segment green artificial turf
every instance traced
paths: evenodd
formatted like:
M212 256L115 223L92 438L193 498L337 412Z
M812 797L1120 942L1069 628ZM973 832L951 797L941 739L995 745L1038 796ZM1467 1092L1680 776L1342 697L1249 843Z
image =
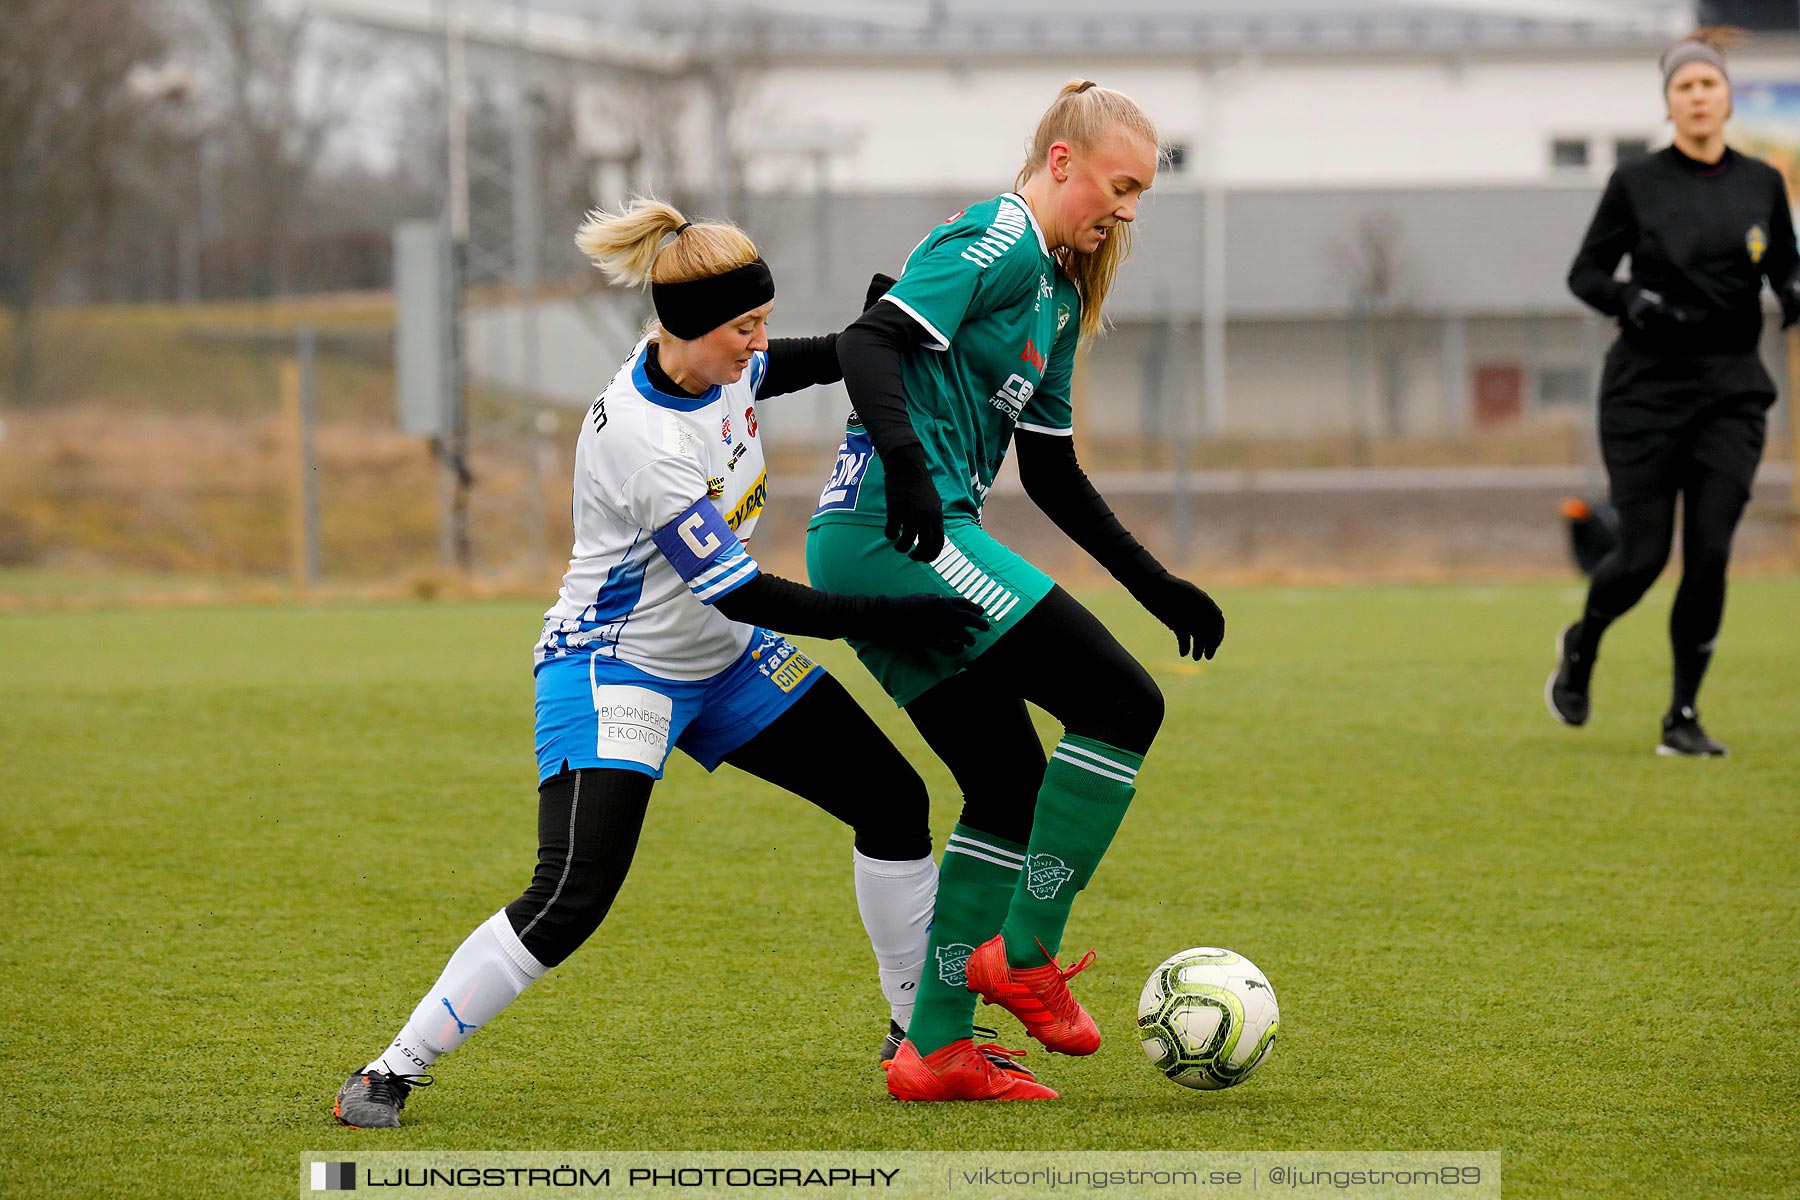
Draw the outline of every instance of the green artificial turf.
M1118 841L1076 910L1065 944L1101 957L1074 985L1108 1037L1095 1059L1029 1058L1062 1099L1035 1105L902 1106L887 1100L873 1060L886 1020L851 890L848 831L764 783L679 760L656 793L633 873L601 933L450 1059L395 1132L345 1131L329 1118L337 1084L383 1047L464 934L524 888L536 845L529 651L540 605L489 603L0 615L0 1069L0 1195L292 1195L301 1151L371 1149L1500 1149L1507 1196L1774 1196L1800 1193L1794 1141L1800 1030L1800 581L1737 583L1702 713L1733 756L1701 763L1652 755L1668 680L1663 589L1608 637L1587 729L1556 726L1540 700L1555 630L1576 608L1575 590L1540 586L1226 591L1229 636L1215 664L1178 663L1171 639L1118 593L1089 598L1164 687L1169 715ZM1200 943L1233 947L1265 970L1281 1000L1282 1032L1265 1068L1237 1090L1193 1094L1156 1075L1131 1034L1138 988L1162 957ZM939 848L958 807L947 775L841 646L816 648L927 777ZM1009 1045L1027 1044L1011 1018L987 1009Z

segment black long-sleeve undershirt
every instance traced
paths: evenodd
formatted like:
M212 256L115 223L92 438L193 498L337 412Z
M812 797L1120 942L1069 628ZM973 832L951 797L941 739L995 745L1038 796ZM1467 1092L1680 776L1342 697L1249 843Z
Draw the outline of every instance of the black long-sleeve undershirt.
M1765 276L1779 292L1800 263L1784 184L1780 173L1764 162L1729 149L1718 163L1706 165L1670 147L1618 168L1611 177L1567 278L1573 293L1605 316L1623 317L1629 287L1651 289L1692 318L1679 329L1640 330L1624 321L1625 338L1652 353L1739 354L1754 352L1762 329L1761 287ZM1631 255L1631 280L1624 284L1613 277L1620 260Z
M873 622L871 598L826 592L763 572L714 603L713 608L734 622L771 628L787 634L832 639L870 635Z
M771 339L767 348L768 366L756 395L759 400L800 390L807 387L838 382L842 377L836 351L837 333L817 337ZM657 344L653 341L646 349L645 368L652 385L666 394L692 396L700 395L675 383L661 366Z
M923 447L908 414L901 369L902 356L923 346L928 336L920 325L895 304L876 302L837 337L837 354L843 379L856 413L885 465L916 456L922 463Z
M1078 463L1071 437L1020 430L1015 432L1020 480L1029 499L1066 535L1118 580L1127 586L1163 573L1164 566L1125 528Z
M1164 567L1125 528L1078 464L1071 437L1017 430L1014 435L1021 480L1029 498L1060 530L1119 580L1127 585L1163 573ZM920 352L928 337L918 323L895 305L877 303L840 335L838 347L844 378L857 414L886 466L909 458L915 467L923 468L923 448L908 414L901 371L901 354Z
M768 366L757 395L758 400L801 390L808 387L835 383L843 379L836 348L839 334L831 333L819 337L771 339L767 350Z

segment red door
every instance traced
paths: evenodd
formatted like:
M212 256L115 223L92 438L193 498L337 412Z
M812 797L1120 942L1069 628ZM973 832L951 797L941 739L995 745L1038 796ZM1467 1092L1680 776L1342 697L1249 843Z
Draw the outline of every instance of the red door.
M1474 368L1474 421L1477 428L1491 428L1519 421L1523 414L1523 369L1515 364L1483 365Z

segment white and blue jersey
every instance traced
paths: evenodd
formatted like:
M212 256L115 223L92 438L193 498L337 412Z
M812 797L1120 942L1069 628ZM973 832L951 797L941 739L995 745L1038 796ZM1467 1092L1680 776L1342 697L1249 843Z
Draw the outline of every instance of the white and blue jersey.
M766 500L766 468L757 429L756 394L768 370L767 354L758 351L740 380L691 398L658 391L645 370L645 338L590 409L578 437L572 506L575 540L570 565L534 650L540 779L571 768L600 766L636 770L659 778L670 749L681 748L710 770L789 707L824 671L776 633L729 620L712 605L760 574L745 548Z
M757 352L739 382L710 388L702 397L671 396L655 389L645 370L647 339L641 341L589 411L577 441L572 510L575 537L570 565L533 655L536 662L591 650L657 676L679 680L707 679L735 661L749 645L750 627L731 622L711 606L756 575L757 566L744 551L766 500L767 480L755 409L756 392L769 367L766 353Z

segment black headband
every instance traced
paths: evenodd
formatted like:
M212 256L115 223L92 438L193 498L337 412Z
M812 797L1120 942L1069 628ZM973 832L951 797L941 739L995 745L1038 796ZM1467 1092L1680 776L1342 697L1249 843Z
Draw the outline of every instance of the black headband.
M775 294L772 276L764 260L759 257L749 263L725 273L677 283L651 283L652 303L662 327L673 336L687 340L696 339L731 320L771 301Z

